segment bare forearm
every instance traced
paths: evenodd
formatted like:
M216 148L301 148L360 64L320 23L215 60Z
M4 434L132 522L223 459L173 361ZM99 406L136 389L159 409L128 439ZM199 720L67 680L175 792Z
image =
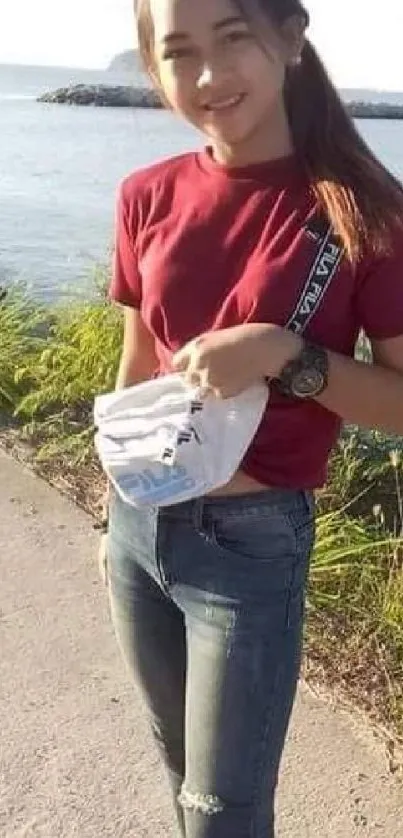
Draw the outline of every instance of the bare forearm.
M118 390L138 384L148 380L152 377L155 369L155 362L150 363L150 359L141 357L133 358L122 353L116 381L116 390Z
M373 365L357 361L339 354L329 353L330 368L329 373L329 384L325 391L317 400L320 404L342 417L345 422L358 425L362 427L382 430L388 433L403 434L403 375L399 373L376 364Z
M153 375L158 365L158 360L155 350L155 340L153 336L145 325L140 311L126 307L124 307L124 332L121 356L115 389L122 389L149 380Z
M388 433L403 435L403 381L401 340L398 338L393 341L378 341L374 355L375 360L374 364L364 363L334 352L328 351L329 365L328 385L322 394L316 398L317 402L339 416L345 422L358 425L365 428L382 430ZM275 361L281 371L287 363L299 357L303 344L301 337L288 330L282 330L279 343L281 349ZM270 341L273 327L269 325L265 327L268 344L267 357L273 368L273 346L270 353ZM268 369L269 376L276 378L280 373Z

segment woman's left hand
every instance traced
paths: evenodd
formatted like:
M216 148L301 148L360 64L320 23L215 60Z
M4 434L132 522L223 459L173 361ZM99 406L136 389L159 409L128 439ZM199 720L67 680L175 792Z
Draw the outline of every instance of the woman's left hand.
M236 395L252 385L267 378L274 378L278 376L288 361L297 356L302 348L302 339L288 330L273 324L251 323L203 334L188 343L173 356L173 371L182 372L189 383L201 387L205 392L212 391L218 396L224 398Z

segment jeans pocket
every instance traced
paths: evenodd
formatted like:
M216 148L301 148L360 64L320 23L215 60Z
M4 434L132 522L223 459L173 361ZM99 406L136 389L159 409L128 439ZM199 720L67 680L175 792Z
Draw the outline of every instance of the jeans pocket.
M308 544L308 536L299 535L298 530L287 514L272 509L264 516L250 516L247 520L239 518L220 519L213 522L208 532L203 533L215 555L212 564L216 586L221 583L222 589L238 598L240 602L248 603L247 609L249 614L261 615L262 623L271 627L271 635L277 631L285 631L302 624L310 548L302 549L302 542Z
M283 513L270 510L265 514L236 517L221 518L212 522L209 533L210 541L221 551L230 557L259 562L292 561L296 551L296 538L294 529L287 517Z

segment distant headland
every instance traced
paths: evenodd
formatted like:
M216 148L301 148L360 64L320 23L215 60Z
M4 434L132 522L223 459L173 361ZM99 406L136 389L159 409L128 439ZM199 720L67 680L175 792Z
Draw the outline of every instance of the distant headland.
M118 54L112 59L106 71L118 73L124 72L137 73L144 73L138 49L130 49Z

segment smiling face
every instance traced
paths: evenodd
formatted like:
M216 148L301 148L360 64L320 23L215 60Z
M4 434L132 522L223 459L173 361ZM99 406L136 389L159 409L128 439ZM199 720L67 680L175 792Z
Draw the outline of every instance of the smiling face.
M227 0L148 0L153 31L154 77L171 107L211 139L219 158L245 163L290 152L290 139L283 100L283 91L287 64L291 63L301 49L302 30L295 25L293 31L279 31L264 16L257 20L254 28L242 17L235 4Z

